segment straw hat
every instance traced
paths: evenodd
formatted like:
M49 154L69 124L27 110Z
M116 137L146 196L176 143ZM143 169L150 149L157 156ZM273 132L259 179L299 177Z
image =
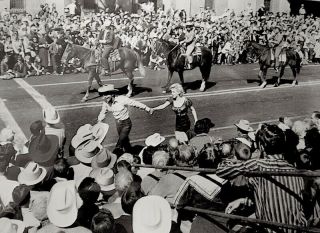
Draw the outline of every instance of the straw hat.
M58 113L55 108L51 107L48 108L44 109L43 110L43 117L44 121L50 124L56 124L60 122L60 117Z
M23 233L25 228L25 226L23 222L19 220L10 219L5 217L1 217L3 218L0 218L0 225L1 233Z
M234 139L236 139L236 140L246 145L247 145L250 149L252 145L252 141L251 143L248 139L242 137L238 137Z
M106 168L101 168L95 169L90 172L90 177L94 178L96 182L100 185L102 191L110 191L115 189L114 175L113 171L109 168L104 167Z
M145 143L147 146L151 146L155 147L161 144L165 139L165 138L158 133L155 133L151 135L146 138Z
M132 220L133 232L142 233L169 233L171 229L171 223L172 225L171 216L171 209L169 203L162 197L158 196L154 196L150 196L142 197L136 202L133 208Z
M91 165L92 168L113 168L114 165L117 159L117 156L111 152L111 151L106 148L102 148L94 157L92 160Z
M50 221L52 223L56 226L61 227L67 227L72 225L76 221L78 213L78 208L81 206L79 198L76 191L75 181L74 180L70 181L64 181L56 183L52 188L50 192L47 209L47 214Z
M117 161L118 162L122 161L122 160L126 161L131 165L133 164L134 160L134 158L132 154L128 153L125 153L119 157Z
M101 146L99 142L92 140L90 141L88 141L80 145L75 151L75 155L76 157L80 162L87 163L87 164L92 162L92 160L96 154L100 151L100 146Z
M45 177L47 173L47 171L42 167L37 164L38 163L33 162L29 162L26 166L25 168L21 168L21 171L19 175L18 176L18 180L20 184L33 185L40 183Z
M247 120L240 120L238 124L235 124L235 126L244 131L250 132L254 131L252 127L250 127L250 122Z

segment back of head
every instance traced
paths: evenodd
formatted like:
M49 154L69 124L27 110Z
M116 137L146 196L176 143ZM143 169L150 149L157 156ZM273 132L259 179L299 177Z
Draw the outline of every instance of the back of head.
M56 177L66 178L67 179L70 166L69 165L66 159L64 158L60 158L56 160L53 167L54 169L54 173Z
M97 201L100 194L101 189L99 185L99 184L96 183L94 178L88 177L86 177L80 184L78 188L78 191L79 195L83 201L84 204L92 204L96 202Z
M194 148L190 146L186 145L181 145L178 147L179 153L175 156L176 164L179 166L190 166L194 165L196 161L196 157Z
M145 148L142 155L142 159L144 164L151 165L152 163L152 159L153 155L156 151L156 148L152 146L149 146Z
M114 218L112 214L109 210L105 209L101 209L98 213L94 215L92 220L91 227L91 231L94 233L112 233L114 232L115 224Z
M320 144L319 146L320 138L320 134L318 129L316 128L312 128L307 131L304 140L305 138L305 144L307 148L318 149L320 149Z
M167 152L163 151L157 151L153 154L152 161L152 165L157 166L167 166L169 161L169 154Z
M200 152L197 159L198 159L198 164L200 168L216 168L218 163L217 162L217 153L215 149L213 144L207 143L209 144L205 144L203 148Z
M130 185L133 181L133 176L131 172L127 170L122 170L118 172L115 177L115 186L116 190L120 193L123 193Z
M138 200L145 195L141 192L141 187L140 183L136 182L132 182L129 187L125 190L121 198L121 204L122 208L126 214L130 214L131 216L133 209L133 207L137 200Z
M285 136L283 131L276 125L263 124L256 134L257 146L262 146L267 155L283 154L283 153L285 149Z

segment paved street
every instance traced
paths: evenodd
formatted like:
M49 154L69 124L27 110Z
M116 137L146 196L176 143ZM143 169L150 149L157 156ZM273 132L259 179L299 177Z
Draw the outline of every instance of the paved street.
M259 89L257 81L258 67L257 63L247 65L225 66L213 66L209 86L206 92L199 92L200 82L200 73L198 69L184 73L188 88L187 96L191 98L198 114L199 119L205 117L210 117L217 126L211 133L226 138L232 137L235 132L233 124L240 119L245 119L257 124L264 121L274 121L280 116L290 116L298 119L311 114L312 111L320 109L318 101L320 97L320 82L319 78L320 66L312 65L303 67L301 73L298 86L292 88L288 81L291 80L291 71L286 69L283 83L278 89L269 84L264 90ZM90 100L86 103L80 103L86 87L87 74L67 74L63 76L49 76L33 77L25 79L18 79L0 82L0 128L10 124L19 133L20 128L26 139L30 136L29 127L32 122L42 118L42 108L51 105L57 108L66 127L68 144L72 136L81 125L88 123L94 124L100 111L101 99L95 91L91 93ZM131 116L133 123L133 127L130 140L139 142L152 133L158 132L165 136L173 134L175 121L175 116L172 109L168 108L151 116L144 112L136 109L131 109ZM147 75L144 79L136 72L136 94L134 98L152 107L156 106L164 102L169 94L162 94L161 86L166 82L167 74L166 68L160 71L151 71L147 69ZM126 89L127 80L124 75L119 73L108 77L103 77L104 83L112 83L123 91ZM105 122L110 124L110 129L107 135L107 141L110 145L116 143L117 137L113 116L108 116ZM273 70L269 70L268 77L270 81L275 74ZM178 75L175 74L172 82L179 82Z

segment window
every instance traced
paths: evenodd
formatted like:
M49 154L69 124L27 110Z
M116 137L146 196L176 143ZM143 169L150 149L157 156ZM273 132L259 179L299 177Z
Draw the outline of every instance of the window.
M25 0L10 0L10 9L23 9L24 11L25 7Z

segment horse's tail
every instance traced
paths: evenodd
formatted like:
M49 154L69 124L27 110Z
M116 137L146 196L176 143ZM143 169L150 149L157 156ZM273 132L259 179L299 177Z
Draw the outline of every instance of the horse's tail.
M137 59L137 63L139 71L142 77L145 77L146 76L146 72L141 59L140 55L135 51Z

